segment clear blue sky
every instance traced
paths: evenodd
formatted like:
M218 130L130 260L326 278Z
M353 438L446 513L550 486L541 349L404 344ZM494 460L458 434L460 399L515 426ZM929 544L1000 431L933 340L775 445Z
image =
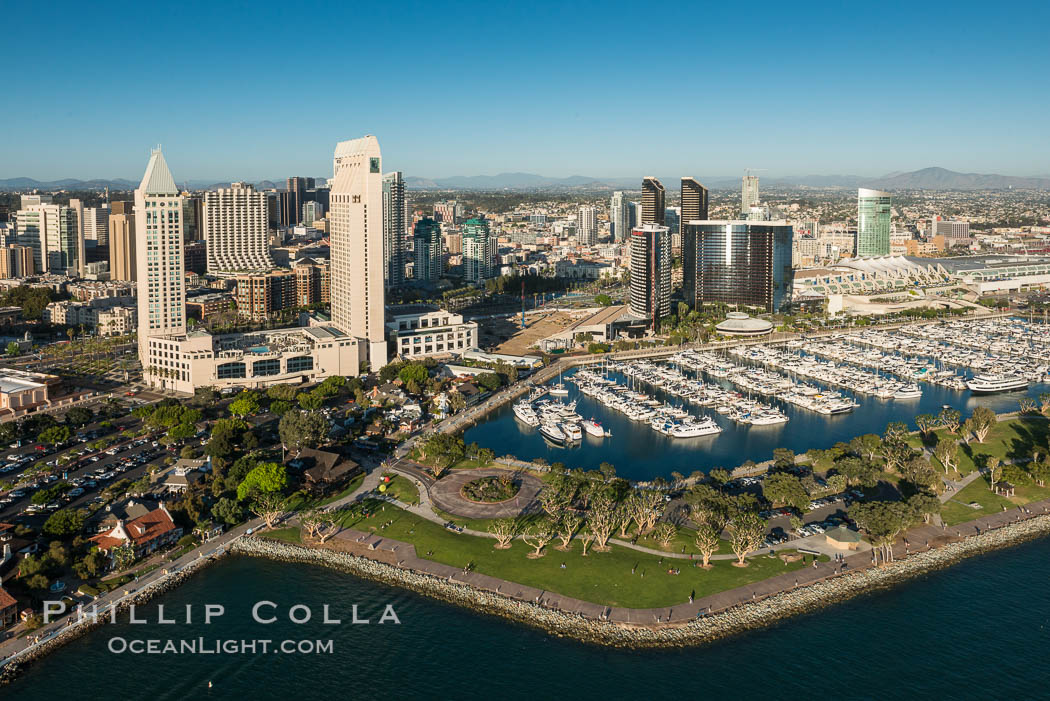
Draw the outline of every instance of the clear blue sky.
M176 179L256 179L329 174L334 143L370 132L379 136L386 168L426 177L522 171L547 175L632 176L647 174L737 175L746 167L769 169L763 175L855 173L869 176L936 165L962 171L1037 174L1050 173L1050 53L1045 35L1050 13L1046 2L829 2L543 3L339 2L329 6L295 2L15 2L4 7L5 100L0 108L0 177L141 177L151 145L161 143Z

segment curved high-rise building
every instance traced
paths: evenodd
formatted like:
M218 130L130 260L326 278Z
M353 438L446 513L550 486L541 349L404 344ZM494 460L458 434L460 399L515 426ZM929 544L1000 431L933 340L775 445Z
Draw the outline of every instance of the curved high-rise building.
M890 255L890 240L892 197L889 192L860 188L858 192L858 219L856 253L860 257Z
M696 307L709 302L716 302L762 308L769 312L781 311L790 301L792 279L791 260L793 228L785 222L731 221L705 221L685 224L687 238L691 243L683 248L683 277L688 269L691 280L683 279L683 289L687 302Z
M672 252L669 229L665 226L654 224L646 224L632 230L630 241L630 311L635 315L647 319L652 328L656 328L660 319L670 314Z
M462 244L463 276L468 282L479 283L493 276L492 271L492 260L491 235L488 223L484 219L474 218L463 223L462 230Z

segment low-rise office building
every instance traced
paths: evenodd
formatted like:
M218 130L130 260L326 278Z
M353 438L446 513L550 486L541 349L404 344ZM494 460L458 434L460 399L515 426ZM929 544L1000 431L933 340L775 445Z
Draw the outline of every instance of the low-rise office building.
M465 322L462 316L430 305L408 305L401 307L388 308L386 326L393 345L393 353L404 359L453 353L459 354L476 347L478 340L478 322Z
M210 386L220 389L229 387L260 388L275 384L294 384L319 381L333 375L357 375L360 370L359 340L327 324L307 327L296 327L245 334L231 334L214 336L203 330L190 331L184 336L157 336L148 338L146 352L148 375L155 385L166 389L192 394L196 387Z

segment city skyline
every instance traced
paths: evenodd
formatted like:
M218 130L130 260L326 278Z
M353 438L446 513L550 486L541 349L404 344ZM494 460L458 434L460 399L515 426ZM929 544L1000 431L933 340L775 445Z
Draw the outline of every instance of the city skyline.
M284 6L261 3L250 13L217 6L133 7L109 17L69 2L40 8L14 7L6 18L12 28L59 19L80 29L47 52L40 52L31 32L11 32L9 51L16 73L50 76L21 85L22 108L0 114L0 129L20 135L0 148L1 177L132 179L147 152L141 145L160 143L179 159L175 169L193 179L256 181L287 173L323 173L327 147L346 133L383 133L389 156L405 174L432 178L498 172L535 172L550 176L618 177L632 173L737 173L748 167L767 169L762 177L798 173L856 173L867 177L937 165L959 171L1043 175L1050 147L1040 136L1049 96L1032 88L1028 77L1050 68L1039 33L1050 9L1030 2L1022 24L1017 6L999 9L973 3L883 7L878 14L757 4L744 33L730 30L737 18L729 7L664 8L665 70L651 71L628 55L611 53L605 41L624 15L614 5L594 13L547 5L480 9L419 6L408 12L382 7L327 8L313 12L313 32L301 38L305 64L265 60L282 36ZM637 111L612 110L602 90L580 90L581 77L612 75L624 82L646 80L655 94L696 95L639 119ZM165 73L165 96L149 89L112 95L101 78L63 77L71 59L84 66L124 65L121 81L146 84L157 71ZM337 41L346 24L369 27L375 40L404 39L384 59L384 75L408 75L420 90L404 90L385 78L353 70L375 57L376 41ZM982 27L982 52L971 52L963 45L935 51L915 51L915 36L930 25L948 37ZM410 37L421 30L471 37L470 51L435 53ZM853 36L863 18L864 33L879 40L860 42L844 54L834 42L816 41L814 26L825 36ZM994 97L974 109L962 108L979 84L995 85ZM702 58L694 52L690 27L726 27L706 34ZM503 39L507 26L545 48L542 52ZM248 56L255 69L223 73L213 68ZM711 96L731 93L733 109L704 110ZM588 30L560 42L566 28L586 14ZM273 101L281 93L317 96L314 101ZM146 36L124 30L146 21L156 28ZM120 34L122 42L96 42L99 33ZM419 94L427 95L427 117L418 117ZM337 90L331 86L332 74L342 76Z

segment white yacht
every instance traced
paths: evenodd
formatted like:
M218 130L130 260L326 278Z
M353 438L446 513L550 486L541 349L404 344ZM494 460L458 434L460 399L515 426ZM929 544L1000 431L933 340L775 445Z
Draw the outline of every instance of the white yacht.
M563 396L568 395L568 390L564 383L560 382L551 387L549 391L550 394L556 396Z
M567 439L574 442L582 440L583 432L579 424L580 423L568 421L561 424L561 428Z
M676 425L670 430L670 435L677 438L686 438L718 434L722 431L721 427L708 417L703 420L696 422L690 422Z
M515 417L527 425L534 427L540 424L539 417L534 409L530 404L524 403L517 403L513 405L513 410Z
M893 395L893 399L909 399L920 398L922 395L922 390L918 385L914 383L902 385Z
M593 419L582 422L583 429L591 436L599 437L603 438L612 435L604 429L601 423Z
M539 431L542 436L546 439L557 445L564 445L567 440L566 435L558 424L545 422L540 425Z
M984 375L978 374L965 383L967 387L972 392L976 394L984 394L1020 390L1028 388L1028 382L1025 378L1014 375Z

